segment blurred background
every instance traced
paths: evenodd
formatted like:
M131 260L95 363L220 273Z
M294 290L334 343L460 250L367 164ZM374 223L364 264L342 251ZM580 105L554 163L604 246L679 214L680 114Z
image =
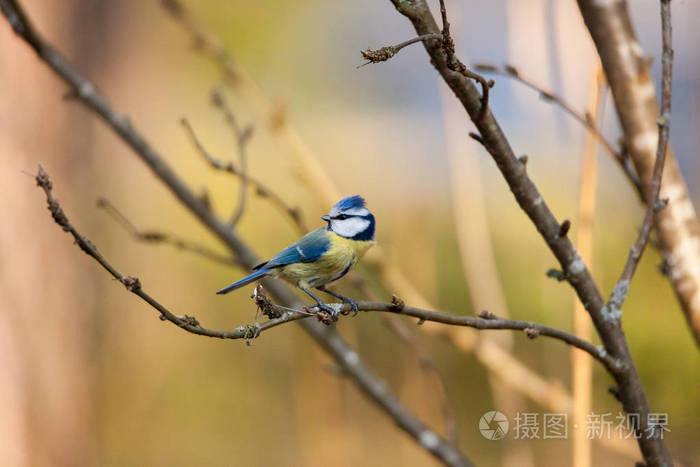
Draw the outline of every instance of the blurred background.
M3 221L0 230L0 440L1 465L324 465L433 465L437 464L337 371L329 358L295 325L281 326L248 343L198 338L158 319L156 313L80 252L48 216L43 195L30 176L42 162L54 181L54 192L72 221L122 273L139 277L147 291L176 313L195 315L206 327L228 329L260 319L246 289L222 298L213 293L245 272L166 246L139 243L95 204L100 195L109 199L138 227L174 233L224 253L225 249L169 193L125 144L76 101L64 98L67 89L12 31L3 17L0 25L0 196ZM236 146L221 112L210 104L211 89L221 88L241 124L255 127L248 149L248 171L301 211L306 224L314 229L333 201L328 193L364 195L378 220L377 240L383 252L370 254L357 270L381 301L396 293L408 302L458 314L476 314L482 309L571 330L574 303L571 287L544 276L557 263L515 201L487 153L466 135L473 127L439 80L420 44L409 47L388 62L359 68L361 49L399 43L415 35L409 23L386 1L183 1L195 19L223 43L246 78L238 85L223 82L220 67L197 51L187 30L156 1L28 0L23 3L39 29L131 120L196 192L208 191L214 211L227 218L237 204L240 181L210 168L194 150L178 120L186 116L209 151L224 160L239 161ZM570 465L573 438L558 440L486 440L477 429L480 416L497 409L514 421L517 413L550 413L570 410L571 351L559 342L516 334L458 332L446 336L405 323L442 374L456 423L459 447L478 465ZM448 2L459 57L465 62L509 63L584 111L589 105L597 65L593 46L573 0L500 0L489 2ZM700 464L700 356L668 282L659 272L660 257L652 247L644 256L624 308L625 331L653 411L669 414L668 448L685 465ZM535 93L504 77L496 77L490 105L517 153L529 155L528 169L557 217L573 220L572 238L576 238L581 170L586 134L581 126ZM447 432L444 406L432 375L420 363L415 344L406 345L377 313L339 321L338 330L411 410L442 434ZM700 31L695 25L700 3L673 1L675 61L671 142L694 200L698 201L700 125ZM628 182L606 152L599 151L591 265L604 296L613 288L644 212ZM299 237L295 225L268 201L250 191L248 207L239 225L240 234L266 258ZM650 72L658 84L660 40L658 2L630 1L635 28L645 52L655 58ZM632 464L637 447L629 441L592 442L593 461L605 465ZM253 82L309 150L304 159L249 96ZM591 412L617 414L621 407L607 391L611 378L594 365ZM621 136L609 95L600 103L602 132L614 143ZM400 291L383 277L378 262L403 273L408 284ZM338 289L359 299L363 295L346 279ZM509 351L507 361L490 344ZM324 177L307 176L312 170L323 169Z

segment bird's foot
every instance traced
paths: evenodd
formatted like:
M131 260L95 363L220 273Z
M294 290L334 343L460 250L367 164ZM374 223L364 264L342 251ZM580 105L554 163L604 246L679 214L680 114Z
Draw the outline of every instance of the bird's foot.
M344 304L348 304L350 305L352 309L353 317L357 316L357 315L359 311L359 306L357 302L352 299L345 297L342 300ZM344 316L345 315L349 314L349 312L343 312Z
M321 313L317 314L320 321L325 324L329 325L333 322L337 321L339 316L339 311L331 306L324 303L319 302L316 306Z

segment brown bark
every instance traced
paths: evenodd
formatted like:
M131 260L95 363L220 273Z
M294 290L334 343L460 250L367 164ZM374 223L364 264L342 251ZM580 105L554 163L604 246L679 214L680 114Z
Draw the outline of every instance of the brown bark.
M600 56L624 135L625 144L641 181L644 194L648 193L655 161L658 138L657 121L659 114L656 91L648 70L649 63L638 41L630 19L627 1L599 2L591 0L577 0L580 10ZM664 269L678 298L696 342L700 347L700 225L673 152L669 148L661 186L660 199L668 199L668 205L654 216L654 226L658 235L664 260Z

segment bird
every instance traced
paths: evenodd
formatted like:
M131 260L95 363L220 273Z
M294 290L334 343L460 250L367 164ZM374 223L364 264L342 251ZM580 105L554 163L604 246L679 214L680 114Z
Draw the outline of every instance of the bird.
M338 319L338 311L318 298L311 290L313 288L326 293L350 305L356 316L359 310L357 302L326 288L328 284L344 277L370 247L375 243L375 218L366 206L365 199L358 195L345 198L336 203L326 215L320 216L326 225L305 235L295 243L289 246L267 261L255 266L251 274L219 290L216 294L225 294L268 276L277 277L287 281L307 294L315 301L318 308L328 313L334 321Z

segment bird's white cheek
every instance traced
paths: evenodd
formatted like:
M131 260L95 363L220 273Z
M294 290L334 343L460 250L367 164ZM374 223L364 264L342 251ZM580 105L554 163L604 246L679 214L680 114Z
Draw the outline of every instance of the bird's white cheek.
M353 217L345 220L336 220L332 221L331 228L335 233L345 237L352 237L362 232L369 227L371 221L361 218Z

